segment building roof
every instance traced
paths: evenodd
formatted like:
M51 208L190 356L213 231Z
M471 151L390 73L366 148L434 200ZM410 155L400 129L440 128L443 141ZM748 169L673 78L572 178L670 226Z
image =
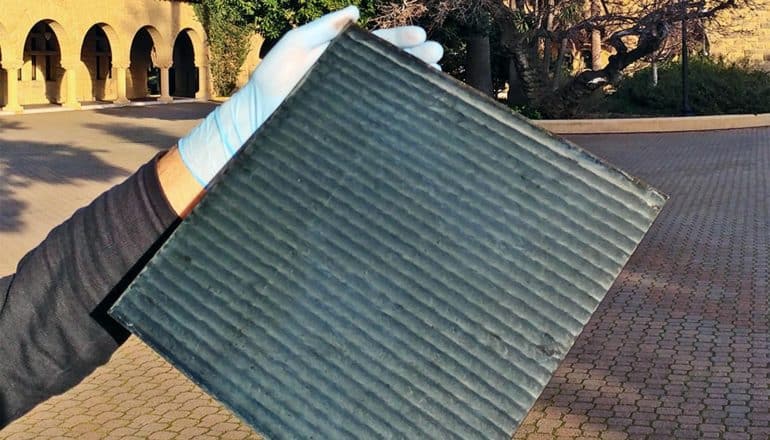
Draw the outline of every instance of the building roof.
M176 232L112 310L114 316L254 428L271 438L508 438L523 419L664 204L665 196L569 143L539 129L502 106L363 31L352 27L334 42L297 89L224 170L207 196Z

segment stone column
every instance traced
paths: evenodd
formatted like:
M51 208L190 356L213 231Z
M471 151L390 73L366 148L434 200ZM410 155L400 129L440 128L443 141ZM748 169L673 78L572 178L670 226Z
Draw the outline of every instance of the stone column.
M115 70L116 78L116 92L117 96L114 102L116 104L125 104L130 103L126 96L127 84L127 74L128 66L113 66Z
M169 70L171 66L160 66L160 84L161 94L158 102L168 103L173 101L173 99L170 95Z
M68 108L79 109L81 106L77 99L77 74L76 76L77 63L66 64L62 63L62 66L65 70L66 96L63 106Z
M208 101L211 97L209 90L209 65L203 66L197 66L198 76L198 90L195 95L196 99L204 101Z
M17 113L21 113L23 109L19 103L18 88L18 70L22 67L23 63L21 61L13 60L2 60L2 67L6 72L7 83L6 86L6 97L7 101L5 106L1 109L4 111Z

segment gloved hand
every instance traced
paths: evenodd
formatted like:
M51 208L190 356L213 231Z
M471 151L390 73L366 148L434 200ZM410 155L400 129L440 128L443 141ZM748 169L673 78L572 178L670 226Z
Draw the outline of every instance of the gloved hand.
M285 34L260 63L245 86L210 114L185 137L179 140L178 147L182 160L191 173L202 186L206 187L211 180L244 143L276 109L317 60L330 43L348 23L358 20L360 11L354 5L329 14ZM437 64L443 55L443 48L438 43L426 40L426 33L422 28L413 26L402 27L375 31L376 35L409 52L435 67L440 69Z

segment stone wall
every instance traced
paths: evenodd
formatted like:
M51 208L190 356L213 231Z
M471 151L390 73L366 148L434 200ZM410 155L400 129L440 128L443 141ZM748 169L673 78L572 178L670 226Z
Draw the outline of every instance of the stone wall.
M711 54L716 55L721 55L730 60L737 60L746 59L762 68L770 70L770 3L750 11L742 11L730 14L722 21L729 32L721 32L714 27L709 34L709 40L711 44Z

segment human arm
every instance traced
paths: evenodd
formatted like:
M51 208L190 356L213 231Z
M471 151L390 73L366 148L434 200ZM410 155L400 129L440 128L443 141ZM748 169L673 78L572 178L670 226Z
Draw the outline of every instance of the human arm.
M205 192L204 187L240 146L272 112L293 87L284 68L288 66L295 84L305 72L328 42L309 47L305 38L293 38L299 46L285 45L284 58L275 55L274 49L252 79L251 85L260 84L259 95L253 94L255 87L249 87L215 111L191 135L180 140L193 160L185 161L181 150L175 147L160 159L144 166L124 183L107 192L50 233L44 242L22 259L15 275L0 281L0 428L45 399L76 384L107 359L128 334L107 316L106 311L162 243L180 218L188 214ZM419 53L425 35L412 29L384 33L388 37ZM237 148L220 154L224 141L231 141ZM338 33L349 20L335 20L333 30ZM285 57L295 55L303 58L293 65ZM202 167L208 173L205 181L201 176ZM328 31L325 38L332 39L336 34ZM249 100L261 97L265 99L256 103Z
M205 195L205 189L192 174L184 163L177 147L176 145L158 160L157 169L158 178L160 186L172 210L181 218L186 217L198 202Z
M101 195L89 205L75 212L72 217L51 231L44 241L20 260L14 275L0 280L0 427L23 414L38 403L75 385L98 366L104 363L129 334L106 314L107 309L151 256L178 221L178 217L165 198L156 169L157 161L153 159L124 182Z

